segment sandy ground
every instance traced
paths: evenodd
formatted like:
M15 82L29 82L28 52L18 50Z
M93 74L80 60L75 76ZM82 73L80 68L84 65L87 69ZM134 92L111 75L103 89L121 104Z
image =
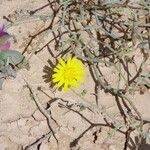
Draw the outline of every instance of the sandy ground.
M66 92L60 91L54 92L53 89L49 90L49 84L45 83L43 77L44 74L43 69L45 65L49 66L47 60L50 59L48 51L45 50L30 59L30 70L23 69L18 72L16 79L7 79L4 83L2 91L0 91L0 150L21 150L50 132L47 121L44 115L40 112L30 94L29 90L26 86L25 79L30 84L37 94L41 103L45 108L51 105L50 109L52 118L50 123L55 133L55 135L58 140L58 146L52 134L48 140L45 136L45 139L38 147L34 146L33 150L67 150L71 149L78 150L122 150L124 145L124 135L118 132L114 135L112 130L106 127L97 126L93 127L83 135L82 134L85 130L89 128L90 124L77 113L62 107L57 107L61 104L67 104L59 98L69 101L70 105L81 101L81 99L74 93L70 90ZM7 24L6 20L2 18L17 11L33 10L40 6L44 5L48 1L44 0L0 0L0 24ZM12 49L17 49L22 52L24 44L29 32L34 33L38 27L44 26L44 24L37 22L22 24L8 28L8 32L16 36L16 42L12 41ZM150 104L149 97L150 99L150 94L147 89L144 94L140 95L138 91L131 97L136 106L144 118L149 118L150 110L149 108ZM84 90L86 91L84 98L86 103L91 102L89 103L95 104L95 97L92 93L94 92L94 83L89 72L87 71L85 82L81 84L80 89L74 90L79 93ZM119 118L119 113L116 105L115 98L110 95L100 91L100 103L105 106L108 112ZM96 112L92 112L87 109L83 109L80 113L94 123L104 123L103 117ZM103 68L103 72L112 83L116 81L110 68ZM145 65L145 71L149 72L150 66L150 62ZM75 139L79 138L78 144L70 149L70 144L75 145ZM146 150L150 149L150 146L145 145L145 148L140 150ZM76 104L75 110L79 110L79 108ZM43 90L36 90L39 86ZM52 98L57 99L52 102ZM32 48L36 48L34 44ZM52 51L56 48L52 47ZM137 55L137 59L141 57ZM107 133L110 133L109 138Z

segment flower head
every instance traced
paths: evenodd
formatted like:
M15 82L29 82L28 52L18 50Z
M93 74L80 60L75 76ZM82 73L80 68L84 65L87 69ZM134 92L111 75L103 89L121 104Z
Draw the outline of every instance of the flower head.
M85 72L82 62L75 57L70 57L72 56L68 57L67 61L66 62L61 58L58 59L58 63L54 69L53 68L54 74L52 76L52 80L55 84L56 83L57 88L64 87L62 88L66 91L70 86L78 87L78 85L77 81L80 80L78 81L82 81L85 79L82 76Z
M4 30L4 24L1 28L0 26L0 50L5 50L10 48L10 41L8 39L12 36L10 34L5 31Z

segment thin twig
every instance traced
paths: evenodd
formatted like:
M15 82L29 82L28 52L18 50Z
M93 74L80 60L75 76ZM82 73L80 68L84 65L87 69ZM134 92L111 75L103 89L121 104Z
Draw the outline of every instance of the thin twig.
M24 150L31 150L35 147L36 147L41 144L44 140L48 139L52 134L52 132L50 132L44 135L40 138L31 144L25 147Z
M48 126L50 130L52 133L52 134L54 137L58 145L58 141L55 135L55 133L52 128L51 125L51 119L50 115L47 111L42 105L38 97L37 96L36 92L34 91L27 81L25 81L27 85L27 86L29 89L32 95L33 99L35 102L41 113L46 117L48 124Z

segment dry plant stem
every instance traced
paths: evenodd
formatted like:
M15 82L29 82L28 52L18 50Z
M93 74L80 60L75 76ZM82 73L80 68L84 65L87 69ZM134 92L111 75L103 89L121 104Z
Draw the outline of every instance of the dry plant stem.
M95 105L91 103L86 101L84 98L85 97L83 97L72 89L70 90L77 95L77 96L83 100L84 101L79 100L78 104L83 104L83 106L84 106L90 110L94 111L96 109L97 112L103 116L104 120L107 119L111 120L111 122L116 130L121 129L119 128L124 127L124 124L123 124L114 118L113 115L112 115L107 112L105 107L99 103L99 105L95 104Z
M25 53L29 46L36 37L44 32L50 30L48 29L52 29L54 21L56 16L59 11L59 10L61 7L61 6L54 12L53 17L48 27L45 28L41 31L32 36L31 37L30 41L29 42L25 48L23 52L23 55Z
M126 132L125 134L126 138L126 140L124 144L124 149L122 150L127 150L129 141L130 139L130 133L133 131L130 127Z
M136 150L138 149L140 142L141 144L142 137L141 137L143 130L143 120L142 116L133 103L129 98L122 94L118 94L117 90L115 93L115 91L111 91L109 92L113 92L114 95L117 95L124 100L127 100L130 105L137 114L140 120L140 130L139 137L139 141L136 147ZM106 87L108 86L105 86L105 85L101 79L96 68L95 64L93 64L93 69L98 80L100 84L100 87L101 85L104 89L108 90L106 89L111 90Z
M59 103L59 107L64 108L66 108L71 111L77 114L83 119L91 125L86 129L84 130L86 131L84 131L76 138L70 143L70 147L73 147L77 145L79 140L85 135L83 134L85 134L91 129L98 126L102 127L106 127L111 128L115 130L114 132L117 131L123 134L124 134L126 133L122 131L118 128L117 128L113 125L106 122L106 124L100 123L94 123L92 122L79 112L73 109L67 105L62 105L64 104ZM63 99L62 101L64 101Z
M123 99L121 100L127 100L130 105L137 114L140 120L140 128L139 139L138 143L136 147L136 150L138 149L139 145L141 142L142 137L141 137L143 130L143 121L142 117L140 113L135 106L131 100L124 95L119 93L118 91L114 90L112 90L113 88L107 86L107 84L102 80L96 67L96 66L97 65L92 63L92 67L95 74L95 76L98 82L98 85L104 89L109 91L111 94L116 95L117 95L121 98ZM84 53L91 58L93 56L87 51Z
M29 89L32 95L33 99L35 102L38 108L42 114L46 117L48 124L48 126L50 130L51 131L53 136L55 139L57 143L58 146L58 141L53 130L51 126L51 119L50 115L47 111L42 105L38 97L37 96L36 92L34 91L28 83L29 82L25 81L27 85L27 86Z
M115 93L114 89L112 92L112 90L110 91L110 89L112 89L110 86L109 88L105 82L104 84L104 82L101 78L96 67L96 64L92 64L93 69L97 80L99 83L98 85L102 87L103 89L108 90L109 90L112 94L117 95L121 98L126 99L131 106L137 114L141 120L140 129L142 134L143 121L142 117L140 113L135 106L131 100L124 95L123 94L119 94L117 90ZM89 55L91 59L92 55L88 52L88 50L84 53L87 53L88 57ZM141 67L146 60L144 59L142 63L141 64L140 69ZM119 71L118 68L117 70Z
M141 124L137 127L138 126L133 127L131 132L130 127L126 132L126 142L125 144L127 148L128 142L128 138L130 138L130 133L134 130L139 131L139 139L137 144L136 149L137 150L141 141L142 136L143 123L143 119L140 113L135 106L131 100L122 92L120 92L119 85L117 89L113 88L105 79L105 78L97 69L99 64L104 64L113 68L119 75L121 82L123 78L124 84L130 87L135 81L139 77L140 81L140 75L144 65L145 61L142 62L138 70L136 75L131 79L127 80L125 74L122 73L121 66L119 68L115 62L118 58L119 54L125 55L126 53L120 49L117 48L116 43L122 40L131 40L132 38L130 35L132 30L142 41L143 39L142 34L138 33L135 29L140 26L136 17L136 14L133 10L133 20L130 20L130 16L128 19L129 23L127 23L123 20L118 19L118 20L112 18L121 16L121 13L118 12L114 14L112 9L111 12L109 9L125 8L132 9L150 11L146 1L142 0L138 6L133 6L129 4L130 0L126 0L124 3L120 4L110 3L106 5L97 1L92 1L88 0L88 2L80 1L72 1L68 0L58 1L52 1L48 0L49 3L32 11L30 17L37 17L37 16L33 14L50 5L53 13L49 18L50 19L49 26L44 29L36 34L32 36L27 46L25 47L24 52L28 49L28 47L33 41L36 37L42 34L43 38L45 37L43 35L51 33L53 34L54 38L49 40L42 48L39 48L39 45L34 49L32 54L36 54L41 51L44 47L48 47L50 43L54 41L62 51L54 58L56 58L61 55L62 56L71 51L77 56L83 60L89 63L95 79L95 83L97 86L97 91L95 91L97 101L97 105L89 102L85 100L82 96L74 91L80 98L79 103L92 110L92 112L97 111L104 119L109 119L115 130L114 132L119 131L116 129L121 129L121 127L126 127L126 123L121 123L113 116L106 111L105 107L100 104L100 97L99 93L101 89L105 90L114 96L116 96L123 101L126 101L129 105L135 112L137 114L135 119L137 119ZM42 113L46 117L50 130L54 137L56 137L50 125L51 121L51 116L45 108L41 104L36 94L30 86L28 87L37 106ZM81 45L81 53L78 53L78 50L72 50L72 47L68 47L68 51L62 43L64 42L63 35L69 35L69 40ZM85 32L89 35L90 41L86 44L78 39L78 35L81 36ZM91 41L96 42L99 46L99 50L93 50L93 46L90 46ZM55 17L59 19L57 29L54 25ZM109 51L108 55L107 53L103 55L103 51L106 47ZM95 31L100 34L101 38L95 37ZM53 7L53 3L57 3L58 9ZM82 134L79 138L85 133L93 127L91 126ZM113 61L109 61L112 55L115 60ZM108 44L106 39L110 40L112 44ZM117 33L121 33L124 35L117 36ZM70 18L76 16L78 20ZM86 57L79 55L85 53ZM43 19L38 15L38 20ZM56 30L61 30L57 35ZM74 29L72 29L72 21L74 25ZM102 13L104 12L105 15L99 15ZM144 28L145 25L143 25L140 29ZM135 84L138 86L139 81ZM12 25L16 25L14 21ZM107 28L107 24L111 28ZM147 27L148 33L149 31L149 27ZM96 52L101 55L94 54ZM66 39L65 43L66 42L70 43ZM32 56L30 54L29 60ZM101 34L101 32L102 31L105 33ZM96 23L92 22L96 20ZM148 34L148 40L150 37ZM126 88L124 92L127 92ZM67 20L69 16L69 21ZM148 20L147 24L150 22ZM40 44L40 39L38 43ZM67 50L66 53L63 52ZM109 13L106 11L110 11ZM85 119L87 122L89 121ZM91 125L93 124L89 122ZM90 15L90 17L87 16ZM108 60L106 58L107 56Z
M88 55L86 57L82 56L77 56L80 58L84 60L88 61L93 64L96 63L102 63L107 64L114 67L116 70L117 71L118 71L120 75L124 80L125 83L127 83L127 80L119 68L113 63L109 61L104 60L97 58L99 59L95 58L94 57L90 52L91 49L87 47L83 42L82 44L83 44L85 48L86 49L82 51L86 54L84 55ZM104 85L102 84L104 84L102 80L101 81L101 77L100 79L97 71L97 73L98 77L97 75L99 82L100 80L100 83L103 87ZM96 69L93 70L97 70L95 65L95 68L94 65L92 66Z
M49 138L52 134L50 131L49 133L48 133L44 135L40 138L31 144L25 147L24 150L31 150L39 145L45 140Z
M47 4L41 7L40 7L33 11L30 11L30 15L32 15L36 13L36 12L41 10L45 8L53 3L54 3L54 1L52 2L50 4L50 2Z
M136 146L136 150L138 150L139 146L141 143L143 131L143 119L141 114L137 109L133 103L129 98L124 95L117 95L124 100L124 99L127 100L131 107L132 107L139 117L140 121L140 130L138 138L139 138L138 142Z
M140 65L140 66L136 74L133 78L129 80L129 85L131 85L136 79L137 78L139 77L141 72L142 72L143 69L142 69L145 63L148 58L148 57L144 59Z

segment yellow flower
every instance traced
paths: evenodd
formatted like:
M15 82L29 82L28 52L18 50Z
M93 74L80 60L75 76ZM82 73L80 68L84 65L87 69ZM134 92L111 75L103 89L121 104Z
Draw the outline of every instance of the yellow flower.
M68 57L67 61L66 62L61 58L58 59L58 63L54 69L53 68L54 74L52 76L52 80L55 84L56 83L57 88L60 88L62 86L65 91L69 89L67 88L71 86L78 87L78 85L77 81L80 80L78 81L82 81L85 79L82 76L85 72L82 62L75 57L70 57L72 56Z

